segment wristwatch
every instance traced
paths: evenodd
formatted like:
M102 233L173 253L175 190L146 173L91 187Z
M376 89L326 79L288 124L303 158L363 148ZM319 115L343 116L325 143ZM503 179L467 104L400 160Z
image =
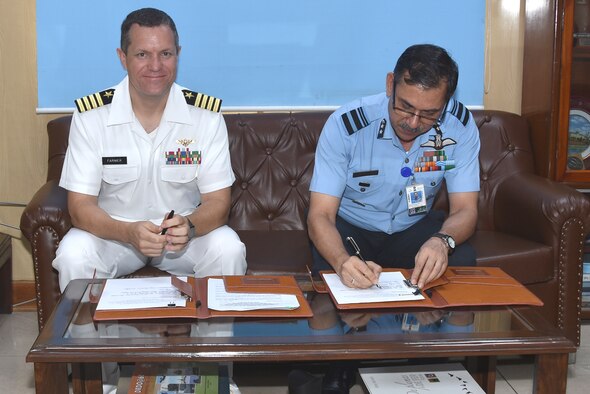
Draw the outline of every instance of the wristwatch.
M436 237L442 239L445 243L448 249L448 254L450 255L454 252L456 244L456 243L453 237L449 235L441 233L436 233L432 235L432 237Z
M191 221L188 216L184 216L187 220L189 227L189 235L188 233L189 240L195 237L196 231L195 226Z

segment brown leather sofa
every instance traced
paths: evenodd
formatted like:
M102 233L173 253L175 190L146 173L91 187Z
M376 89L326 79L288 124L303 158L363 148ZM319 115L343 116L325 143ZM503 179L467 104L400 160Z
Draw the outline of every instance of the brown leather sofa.
M528 126L524 118L505 112L475 110L474 115L480 130L481 142L481 187L477 230L471 241L477 252L479 265L500 267L523 283L543 300L542 314L565 332L570 339L579 345L581 261L583 241L590 228L590 202L580 193L568 187L535 175ZM301 112L297 113L225 114L229 132L233 168L237 179L233 186L230 225L237 231L247 247L249 273L285 273L302 276L311 260L305 217L309 198L308 188L312 173L315 146L320 132L329 112ZM44 326L60 295L57 276L51 265L60 240L71 226L66 204L66 192L58 186L71 117L63 117L49 122L49 166L47 182L35 195L22 215L21 229L32 245L39 325ZM446 208L446 198L443 192L436 202L438 208Z

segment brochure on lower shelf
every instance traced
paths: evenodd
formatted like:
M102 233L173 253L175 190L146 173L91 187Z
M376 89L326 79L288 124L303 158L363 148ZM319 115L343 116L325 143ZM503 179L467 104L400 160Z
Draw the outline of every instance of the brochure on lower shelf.
M130 382L128 394L230 394L230 385L227 366L219 365L212 363L169 363L165 364L153 363L142 363L136 365L132 376Z
M449 363L428 365L379 367L367 368L360 368L359 372L365 386L370 394L395 394L418 393L457 394L458 393L486 394L460 363Z
M257 276L238 275L231 276L200 278L170 276L172 277L107 279L98 300L93 320L118 320L168 318L193 318L204 319L214 317L312 317L313 313L294 277L290 276Z
M422 289L418 289L409 282L411 271L402 269L384 269L379 279L380 288L376 286L366 289L350 288L342 284L337 274L325 270L320 273L332 298L338 309L356 309L416 307L440 308L464 306L503 305L527 305L542 306L543 302L523 285L497 267L448 267L443 276L429 283Z

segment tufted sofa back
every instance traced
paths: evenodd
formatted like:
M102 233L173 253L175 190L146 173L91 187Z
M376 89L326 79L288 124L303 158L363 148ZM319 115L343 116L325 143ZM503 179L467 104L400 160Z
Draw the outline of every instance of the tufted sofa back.
M232 189L232 206L230 216L230 226L237 230L305 230L305 215L309 202L309 186L313 170L315 148L318 138L329 112L303 113L270 113L261 118L259 114L233 114L225 115L229 135L232 164L236 179Z
M229 225L247 238L250 231L305 230L305 217L309 202L309 185L313 170L315 147L324 124L331 112L268 113L263 116L257 113L229 114L224 115L228 129L232 166L237 180L232 187L232 204ZM481 146L480 157L480 186L478 230L494 230L494 195L496 187L504 179L520 172L534 173L534 166L528 126L524 117L505 112L474 110L473 115L480 131ZM71 116L64 116L48 123L49 143L49 166L47 180L59 179L66 149ZM446 193L440 193L434 207L445 210L449 208Z

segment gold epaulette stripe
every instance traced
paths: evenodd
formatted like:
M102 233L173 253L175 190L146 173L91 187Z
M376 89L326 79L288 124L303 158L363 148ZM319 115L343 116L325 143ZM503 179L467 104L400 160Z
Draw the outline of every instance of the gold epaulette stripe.
M103 106L111 103L115 91L114 89L111 89L99 92L98 92L75 100L76 107L80 113Z
M186 102L190 105L200 108L206 109L215 112L220 112L222 100L208 95L184 89L183 91Z

